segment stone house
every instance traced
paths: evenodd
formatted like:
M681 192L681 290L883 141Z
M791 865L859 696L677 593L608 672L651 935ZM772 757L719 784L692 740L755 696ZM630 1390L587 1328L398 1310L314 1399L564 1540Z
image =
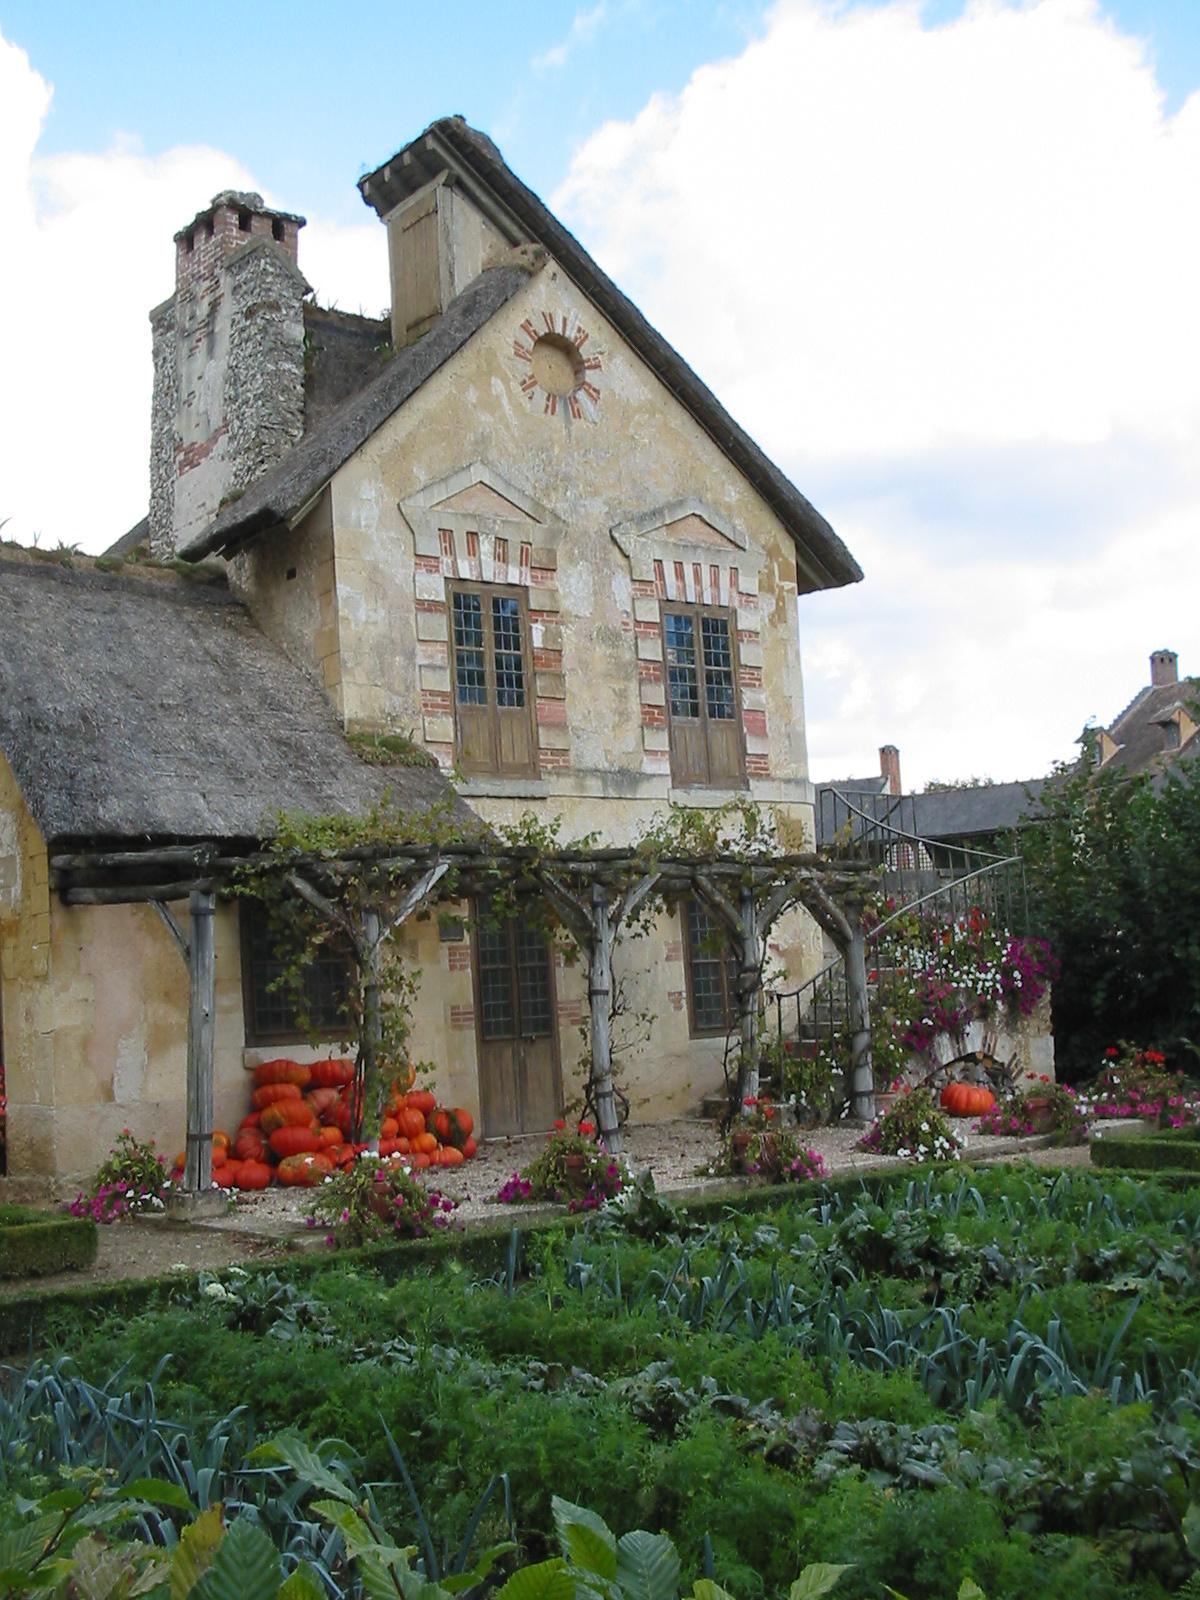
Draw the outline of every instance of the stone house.
M393 294L388 322L313 308L297 259L302 217L266 209L257 195L222 193L176 236L175 293L155 310L150 515L104 558L53 561L9 548L0 553L0 963L10 1177L88 1172L123 1125L176 1149L182 1136L188 976L156 904L116 904L127 858L140 849L251 846L275 809L360 811L389 787L415 809L447 796L485 820L560 816L564 835L626 844L671 803L710 807L745 794L772 811L783 848L810 848L815 834L800 672L802 618L817 591L857 581L862 573L833 531L478 132L445 118L358 185L386 228ZM520 923L467 934L470 906L445 906L400 931L405 955L424 974L414 1022L413 1054L434 1063L438 1092L480 1114L486 1135L542 1129L574 1093L586 979ZM625 959L632 1007L649 1019L619 1068L638 1119L690 1112L721 1081L730 1016L729 978L702 909L677 905ZM218 1123L236 1122L246 1104L246 1069L266 1055L306 1051L290 1008L270 988L273 954L243 902L216 904L215 1096ZM776 966L798 982L821 960L817 928L797 910L772 935ZM353 735L403 735L434 763L381 769L358 760ZM107 863L111 893L69 877L80 850ZM336 1005L338 973L322 963L312 973L313 1014Z

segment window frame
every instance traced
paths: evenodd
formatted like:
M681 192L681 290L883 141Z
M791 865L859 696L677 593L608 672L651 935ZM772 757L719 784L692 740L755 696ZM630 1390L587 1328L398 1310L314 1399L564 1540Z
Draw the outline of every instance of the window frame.
M267 995L266 983L260 981L262 962L277 964L275 958L267 953L264 942L270 938L270 925L265 913L254 901L240 900L238 908L241 966L244 1044L248 1048L266 1046L310 1043L311 1035L294 1020L294 1007L289 999ZM293 1025L273 1028L258 1026L259 992L269 999L276 998L287 1005L293 1016ZM314 1019L314 1030L321 1039L344 1039L348 1024L343 1014L328 1021ZM342 950L341 959L349 989L352 965L348 952ZM336 944L316 960L327 965L339 955ZM306 987L317 966L315 961L306 976Z
M699 948L692 922L694 913L704 917L712 932L700 936L704 939L720 934L721 928L717 920L697 898L689 896L680 901L679 911L682 933L685 983L688 1011L689 1033L692 1038L728 1038L738 1025L736 957L730 942L725 940L724 959L717 953ZM721 1025L702 1026L698 1024L696 1014L696 982L695 965L699 961L714 965L719 978L723 1002L724 1021Z
M672 783L678 788L743 789L747 787L746 750L741 693L737 622L735 608L682 601L663 601L660 605L660 631L663 653L663 684L669 739ZM670 672L671 668L667 623L670 616L688 616L692 621L696 652L695 667L699 714L696 718L679 718L673 710ZM711 718L708 707L708 666L704 650L704 619L720 619L726 626L730 657L730 683L733 705L733 718ZM737 761L735 767L714 776L714 741L711 730L731 722L736 736ZM702 732L706 774L699 779L688 771L678 747L682 743L677 731L693 727Z
M527 589L523 586L462 580L446 584L451 709L454 723L456 763L465 776L519 778L539 776L536 709L537 697ZM456 636L456 597L470 595L479 598L483 640L485 702L473 704L472 709L487 712L490 731L491 763L485 766L472 759L464 748L463 719L460 710L458 673L460 649ZM523 676L524 706L506 708L499 705L497 685L495 613L491 602L499 597L517 601L521 666ZM521 720L527 729L529 756L527 762L504 764L501 751L501 712L524 711Z

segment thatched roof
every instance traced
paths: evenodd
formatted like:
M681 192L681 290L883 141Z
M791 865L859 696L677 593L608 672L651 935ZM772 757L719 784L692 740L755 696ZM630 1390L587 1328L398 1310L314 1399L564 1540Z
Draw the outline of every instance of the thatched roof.
M223 585L186 579L169 571L105 572L79 557L69 566L7 551L0 558L0 745L46 841L246 840L262 836L272 813L283 810L320 814L364 812L390 789L404 810L422 810L454 793L438 772L423 767L370 768L353 755L322 692L269 642ZM455 802L465 820L474 816L460 800Z
M358 181L364 199L382 216L447 167L507 233L541 246L564 267L580 290L593 302L779 516L795 541L802 588L833 588L862 580L862 570L830 525L729 414L706 385L541 201L509 168L494 143L459 117L438 119L386 163Z
M182 556L193 561L236 545L255 534L286 522L312 500L341 466L529 280L528 268L510 265L487 270L466 289L421 339L384 362L377 378L342 403L224 510L204 532L181 549Z

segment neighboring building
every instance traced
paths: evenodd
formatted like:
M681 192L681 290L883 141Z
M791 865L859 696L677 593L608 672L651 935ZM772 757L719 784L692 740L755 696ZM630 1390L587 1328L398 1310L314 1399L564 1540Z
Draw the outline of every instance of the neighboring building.
M1150 655L1150 681L1107 728L1086 728L1080 741L1098 769L1120 768L1129 773L1160 774L1181 756L1200 754L1200 680L1193 678L1179 679L1177 653L1163 648Z
M592 832L624 844L671 802L710 806L744 793L774 809L781 841L794 850L815 838L797 641L809 595L862 577L835 534L480 134L447 118L359 183L387 230L393 287L390 325L310 308L296 250L303 218L266 209L257 195L222 193L176 237L176 293L155 311L150 513L106 559L60 564L6 550L0 564L0 952L11 1174L73 1175L91 1169L122 1125L175 1149L182 1133L187 973L151 906L63 904L48 864L77 850L211 842L241 848L264 832L272 809L362 810L390 783L417 809L452 794L485 820L561 815L565 838ZM557 960L531 927L506 927L470 940L449 915L405 924L402 948L423 974L412 1047L436 1066L439 1092L480 1112L485 1134L543 1128L575 1089L586 976ZM636 1008L653 1016L649 1038L619 1068L639 1118L690 1111L721 1081L730 983L703 916L681 905L624 961ZM272 954L254 917L223 901L217 908L217 1120L237 1122L246 1102L245 1069L266 1055L303 1050L290 1010L271 990ZM358 761L342 733L406 733L437 765L379 770ZM797 912L772 935L774 957L798 983L821 961L817 929ZM203 581L127 559L147 542L155 558L208 559ZM338 972L313 971L314 1012L337 1001Z

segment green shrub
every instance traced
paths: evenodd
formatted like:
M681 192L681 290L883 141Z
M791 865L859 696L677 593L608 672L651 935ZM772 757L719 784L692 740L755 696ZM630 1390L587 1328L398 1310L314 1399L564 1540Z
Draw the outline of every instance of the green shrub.
M1196 1173L1200 1182L1200 1137L1195 1126L1144 1136L1121 1136L1093 1139L1090 1146L1091 1160L1097 1167L1136 1171L1155 1172L1162 1171Z
M94 1221L9 1205L0 1207L0 1278L18 1278L42 1276L88 1267L95 1259L97 1248L97 1229Z

